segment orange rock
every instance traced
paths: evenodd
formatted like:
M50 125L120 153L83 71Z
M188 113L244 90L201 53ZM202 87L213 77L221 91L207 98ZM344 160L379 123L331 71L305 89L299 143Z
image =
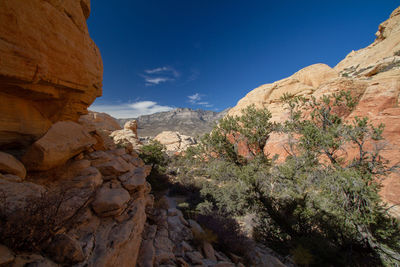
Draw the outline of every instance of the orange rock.
M89 35L86 22L90 12L89 0L72 0L68 1L44 0L12 0L14 1L0 1L0 77L0 141L0 147L13 146L27 146L42 136L50 127L54 123L60 120L77 120L80 115L87 113L87 108L102 92L102 62L99 51Z
M0 151L0 173L3 173L16 175L23 179L25 178L26 174L26 170L24 165L18 160L13 156L11 155Z
M22 158L22 161L28 170L47 170L61 165L71 158L77 155L92 145L96 142L82 126L74 122L68 121L63 121L55 123L44 136L33 144Z

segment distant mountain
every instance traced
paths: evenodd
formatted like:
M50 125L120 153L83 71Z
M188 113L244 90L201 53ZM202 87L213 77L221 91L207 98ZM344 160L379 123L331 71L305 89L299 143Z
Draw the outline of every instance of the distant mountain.
M121 119L117 119L121 126L123 126L125 122L134 119L136 119L138 123L138 134L140 137L149 136L155 136L163 131L176 131L182 134L195 137L211 131L213 124L223 117L229 110L229 108L221 112L217 112L206 110L200 110L202 109L195 110L188 108L178 108L171 111L155 113L150 115L144 115L137 118Z

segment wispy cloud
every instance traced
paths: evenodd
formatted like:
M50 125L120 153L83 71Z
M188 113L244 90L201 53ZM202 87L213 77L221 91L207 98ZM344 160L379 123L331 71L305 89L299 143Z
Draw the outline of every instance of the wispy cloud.
M172 80L170 78L162 77L152 77L144 76L144 78L147 86L148 85L157 85L164 82Z
M104 112L116 118L134 118L138 117L142 115L146 115L155 113L159 112L168 111L174 109L174 107L160 105L156 102L152 101L141 101L132 103L112 104L103 104L93 105L88 109L99 112Z
M201 97L199 93L196 93L193 95L188 96L189 100L190 103L195 104L201 99Z
M213 105L208 102L204 101L201 101L204 95L198 94L200 93L195 93L195 94L187 96L189 100L190 103L194 105L199 105L207 107L212 107Z
M180 77L180 73L178 71L171 67L167 66L162 66L164 67L156 67L158 68L144 70L145 74L141 74L145 81L145 85L148 86L157 85L166 82L170 81L174 81L178 78Z

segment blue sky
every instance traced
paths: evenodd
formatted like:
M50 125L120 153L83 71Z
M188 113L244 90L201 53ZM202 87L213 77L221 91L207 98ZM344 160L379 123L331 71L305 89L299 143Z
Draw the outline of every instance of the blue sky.
M89 109L106 112L118 118L129 117L169 110L178 107L200 108L218 111L233 106L250 91L260 85L287 77L302 68L315 63L324 63L333 67L350 52L364 47L373 42L379 24L388 18L391 12L399 5L398 1L386 0L309 1L287 0L123 0L117 1L101 0L91 0L91 15L88 21L90 35L100 49L104 65L103 94Z

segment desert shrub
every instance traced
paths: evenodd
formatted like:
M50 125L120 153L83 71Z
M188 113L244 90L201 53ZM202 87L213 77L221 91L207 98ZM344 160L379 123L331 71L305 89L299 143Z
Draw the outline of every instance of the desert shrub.
M147 164L153 166L150 175L146 178L151 185L153 191L162 191L167 189L170 184L170 178L166 175L167 167L169 160L168 156L165 152L165 146L156 140L152 140L147 144L142 146L140 152L139 157Z
M140 157L145 163L157 168L161 168L165 167L168 163L168 158L165 152L165 146L160 143L160 142L156 140L152 140L147 144L142 146L140 152Z
M281 99L287 104L289 119L280 125L269 122L271 115L265 109L258 110L251 106L243 111L243 116L237 118L227 117L208 135L202 141L197 149L185 162L190 162L197 173L192 175L192 170L182 172L187 180L202 176L201 192L205 203L198 206L200 211L217 211L232 216L253 212L257 215L254 233L256 239L285 254L290 253L298 259L303 253L308 262L317 265L362 265L366 260L376 265L392 265L400 263L400 236L398 221L390 216L378 193L383 179L387 174L395 170L398 166L388 166L388 162L382 158L383 141L382 134L384 125L373 126L366 118L355 118L351 121L346 121L342 118L350 113L357 103L348 91L332 95L308 99L286 95ZM277 164L262 153L267 139L273 130L287 135L289 141L285 148L288 155L284 163ZM230 138L233 134L236 141L244 137L252 151L252 158L242 159Z
M61 206L67 199L66 193L62 192L47 191L38 196L32 196L25 200L26 205L21 208L11 210L9 203L4 192L0 192L1 201L0 212L0 238L1 242L16 251L20 251L39 252L44 249L47 243L65 223L65 219L64 212L61 211Z
M235 253L244 256L249 249L251 244L245 236L241 232L240 227L236 220L224 214L217 212L212 212L207 214L201 214L197 215L196 219L200 225L202 225L206 232L213 234L214 242L216 247L221 251ZM210 234L205 234L208 236Z

